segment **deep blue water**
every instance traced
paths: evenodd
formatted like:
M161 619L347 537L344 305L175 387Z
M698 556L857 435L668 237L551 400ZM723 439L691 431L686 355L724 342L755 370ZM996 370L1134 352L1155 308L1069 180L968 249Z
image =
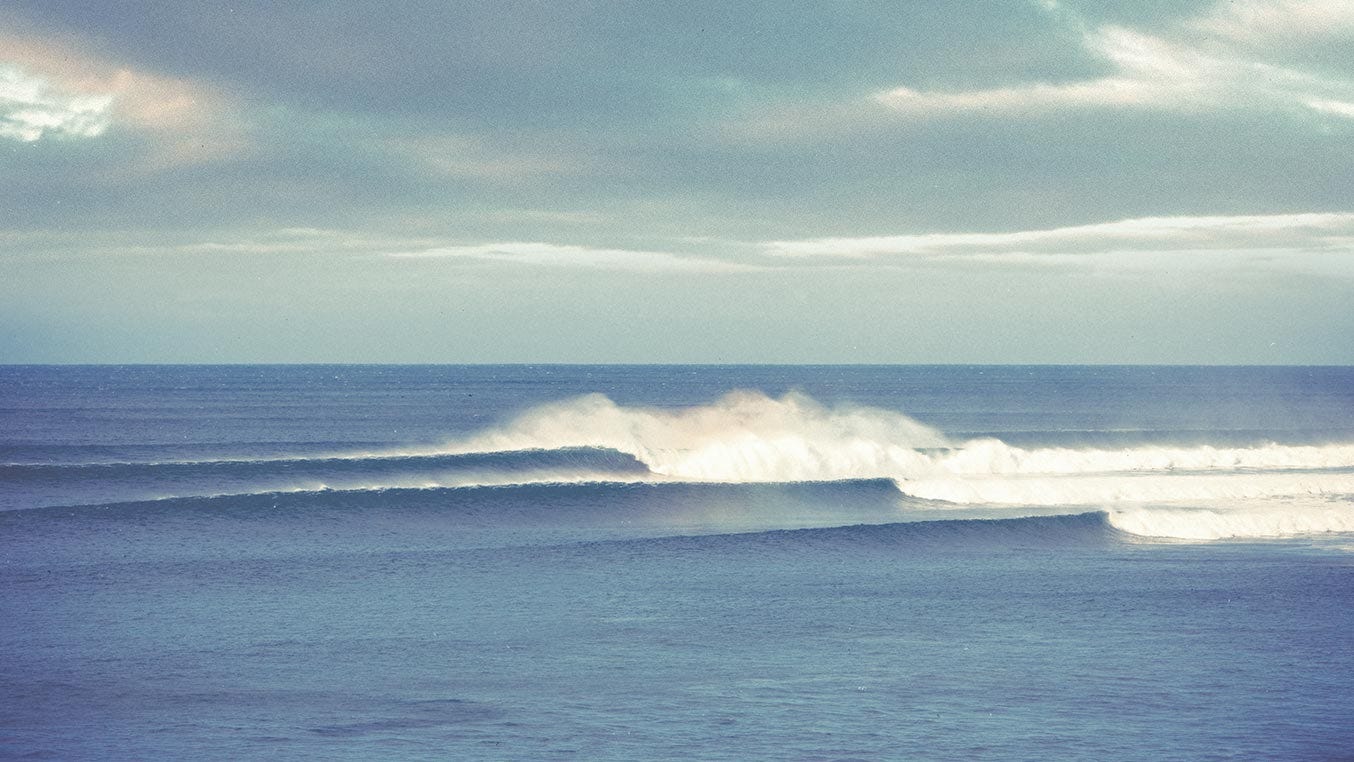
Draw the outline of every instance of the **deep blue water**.
M0 367L0 757L67 759L1354 759L1354 368L1120 367L188 366Z

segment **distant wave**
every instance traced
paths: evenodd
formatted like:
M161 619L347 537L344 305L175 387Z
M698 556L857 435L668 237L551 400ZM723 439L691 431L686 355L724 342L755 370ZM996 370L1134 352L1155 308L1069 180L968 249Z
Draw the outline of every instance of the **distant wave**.
M325 521L359 521L394 526L411 516L447 532L474 528L593 529L688 531L696 528L709 533L899 521L899 495L888 480L859 482L772 484L728 484L688 482L604 481L549 482L425 487L378 487L340 490L314 489L181 497L91 505L53 506L0 514L0 521L21 520L20 514L43 520L87 519L185 522L189 524L217 520L308 522L323 517Z
M570 467L600 469L617 472L646 471L645 467L631 456L617 451L592 448L563 448L551 450L523 450L507 452L448 453L444 452L407 452L338 454L308 457L250 458L38 464L0 464L0 480L13 481L130 478L149 476L160 478L229 476L244 478L273 475L358 475L373 476L385 473L431 473L456 470L526 470Z
M390 520L417 513L450 527L646 528L721 533L864 524L929 523L966 520L1019 521L1038 516L1068 515L1046 506L967 506L901 498L889 480L743 484L679 481L602 481L584 480L418 487L376 486L360 489L313 489L184 497L100 505L49 507L21 513L112 518L136 516L195 522L205 518L290 520L309 520L319 515ZM1103 517L1104 522L1124 536L1195 541L1286 538L1317 534L1354 532L1354 503L1346 499L1270 500L1213 508L1137 504L1098 510L1094 505L1074 506Z

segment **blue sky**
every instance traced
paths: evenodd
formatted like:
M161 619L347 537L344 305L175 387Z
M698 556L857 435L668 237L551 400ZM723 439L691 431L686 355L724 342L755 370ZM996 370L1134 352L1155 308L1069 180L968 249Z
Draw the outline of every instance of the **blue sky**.
M0 10L0 362L971 362L1354 363L1354 4L1346 0L891 2L427 2L221 3L13 1Z

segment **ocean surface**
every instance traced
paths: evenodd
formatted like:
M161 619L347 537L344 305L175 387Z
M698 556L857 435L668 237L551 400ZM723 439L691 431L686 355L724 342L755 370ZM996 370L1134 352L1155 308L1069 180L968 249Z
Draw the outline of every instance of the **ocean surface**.
M1354 367L328 366L0 366L0 759L872 760L891 759L1354 760Z

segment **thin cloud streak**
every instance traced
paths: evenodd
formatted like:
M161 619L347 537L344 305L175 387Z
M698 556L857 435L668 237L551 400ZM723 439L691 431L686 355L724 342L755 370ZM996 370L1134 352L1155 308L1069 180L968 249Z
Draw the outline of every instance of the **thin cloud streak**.
M390 253L388 257L395 259L466 259L529 266L593 269L645 273L671 272L682 273L730 273L751 272L767 269L761 266L701 257L685 257L666 252L604 248L536 242L506 242L476 245L435 247L422 250Z
M244 238L183 239L152 244L124 234L102 242L87 241L74 252L65 236L11 236L14 249L28 251L25 258L134 257L156 256L181 258L282 257L380 259L392 262L436 261L520 268L597 271L638 274L710 275L841 268L917 266L1047 268L1140 272L1223 269L1230 265L1319 272L1343 277L1354 276L1354 212L1266 215L1147 217L1069 227L1003 232L946 232L884 236L832 237L792 240L738 241L709 237L691 237L683 242L698 254L535 241L449 243L436 237L387 236L332 229L281 229Z
M900 257L990 257L1008 255L1072 256L1124 251L1161 252L1240 251L1297 251L1354 254L1354 212L1270 215L1152 217L1050 229L991 233L936 233L892 236L844 237L774 241L763 244L763 252L771 257L797 259L822 258L854 260Z
M183 259L267 258L300 257L320 260L329 259L460 262L535 268L592 270L635 273L718 274L756 272L770 269L775 264L754 264L702 256L687 256L671 252L538 242L495 242L475 244L452 244L434 237L385 236L348 230L305 228L285 228L237 238L223 237L195 239L190 236L159 242L141 240L137 234L113 235L102 241L81 240L67 235L0 233L0 242L24 253L6 258L13 260L77 260L81 258L156 257Z

